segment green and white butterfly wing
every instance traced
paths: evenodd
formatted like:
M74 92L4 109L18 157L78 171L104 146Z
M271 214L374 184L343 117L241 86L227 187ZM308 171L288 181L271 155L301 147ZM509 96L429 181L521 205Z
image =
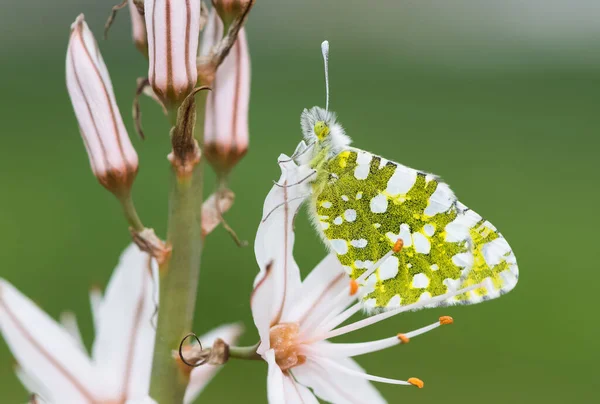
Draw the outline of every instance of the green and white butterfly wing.
M497 297L511 290L517 284L518 270L515 257L509 245L493 225L458 201L448 185L435 176L418 171L358 149L347 149L325 163L323 169L328 175L320 175L325 181L313 184L314 221L352 279L358 279L365 271L390 252L399 237L403 242L403 248L382 262L379 267L361 286L366 309L391 308L422 302L471 286L480 285L472 290L422 307L476 303Z

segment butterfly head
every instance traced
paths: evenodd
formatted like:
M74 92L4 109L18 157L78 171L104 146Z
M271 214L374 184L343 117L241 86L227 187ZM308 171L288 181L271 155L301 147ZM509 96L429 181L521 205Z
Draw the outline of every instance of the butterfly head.
M305 109L301 116L301 125L306 144L313 147L313 154L317 154L324 149L328 151L328 154L337 154L345 147L349 145L351 141L340 124L336 122L336 117L335 113L329 111L329 84L328 67L329 45L328 41L324 41L321 45L323 58L325 67L326 91L326 108L314 107L310 109Z
M301 125L306 144L314 144L316 149L327 148L338 150L350 144L350 139L346 135L342 126L337 122L335 113L331 112L319 107L303 110L301 117Z

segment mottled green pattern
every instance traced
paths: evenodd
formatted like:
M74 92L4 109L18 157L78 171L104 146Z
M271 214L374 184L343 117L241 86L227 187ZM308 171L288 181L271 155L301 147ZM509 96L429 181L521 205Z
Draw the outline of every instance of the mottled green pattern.
M505 260L491 268L487 265L481 250L483 245L501 236L494 229L485 227L483 220L470 230L472 241L446 242L446 225L454 221L461 212L455 202L447 211L430 216L424 214L431 196L438 186L438 180L430 175L418 172L414 184L406 194L392 196L385 192L388 182L398 167L397 163L387 162L381 166L381 157L373 156L367 178L361 181L354 176L358 155L356 151L345 151L328 161L318 169L318 176L321 180L314 183L313 188L317 219L322 226L325 237L330 240L340 239L347 241L348 251L344 254L338 254L341 263L346 266L353 280L357 278L367 269L356 266L357 260L375 262L391 250L394 243L386 234L399 234L401 224L409 224L411 233L419 232L429 239L431 247L429 254L420 253L415 250L414 242L394 255L399 259L399 272L394 278L382 281L377 271L378 280L374 291L365 296L365 299L376 298L376 307L385 307L394 295L401 295L401 306L417 302L423 293L428 292L434 297L449 292L444 280L460 280L463 268L454 263L452 257L460 253L473 253L474 263L471 271L463 276L462 287L478 283L487 277L494 279L496 285L501 286L500 272L508 268ZM382 214L371 211L370 200L379 194L387 195L388 207ZM425 274L430 281L426 288L413 287L413 277L418 274ZM356 210L356 219L352 221L342 220L347 209ZM366 239L368 244L363 249L352 246L350 241ZM434 225L435 233L428 237L423 230L426 224ZM454 301L458 302L468 300L471 296L463 295ZM479 296L487 294L484 287L478 290Z

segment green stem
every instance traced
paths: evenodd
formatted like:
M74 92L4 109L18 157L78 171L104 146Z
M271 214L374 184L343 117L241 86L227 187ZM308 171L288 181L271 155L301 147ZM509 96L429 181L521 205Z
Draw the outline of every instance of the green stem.
M232 358L248 360L262 360L262 357L256 353L260 342L253 346L241 347L229 346L229 357Z
M129 224L135 231L140 232L144 230L144 226L141 221L138 215L134 205L132 197L130 192L127 192L123 197L119 197L123 210L125 216Z
M159 266L160 284L160 300L151 381L150 395L160 404L182 404L189 377L189 372L183 372L173 356L173 352L177 352L180 342L192 329L200 269L200 260L202 248L201 212L202 204L202 164L198 163L194 168L191 175L179 176L173 167L169 206L167 244L172 248L171 257ZM198 116L204 116L204 102L196 102ZM204 127L197 124L196 129L202 131Z

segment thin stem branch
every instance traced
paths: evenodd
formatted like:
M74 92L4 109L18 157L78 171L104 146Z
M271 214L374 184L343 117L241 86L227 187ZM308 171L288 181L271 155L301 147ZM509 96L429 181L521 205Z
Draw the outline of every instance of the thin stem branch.
M139 217L131 196L131 192L127 192L124 196L118 198L122 206L125 217L131 228L137 232L140 232L144 230L144 226Z
M247 360L262 360L262 357L256 352L260 344L260 342L252 346L242 347L229 346L229 358L233 358Z

